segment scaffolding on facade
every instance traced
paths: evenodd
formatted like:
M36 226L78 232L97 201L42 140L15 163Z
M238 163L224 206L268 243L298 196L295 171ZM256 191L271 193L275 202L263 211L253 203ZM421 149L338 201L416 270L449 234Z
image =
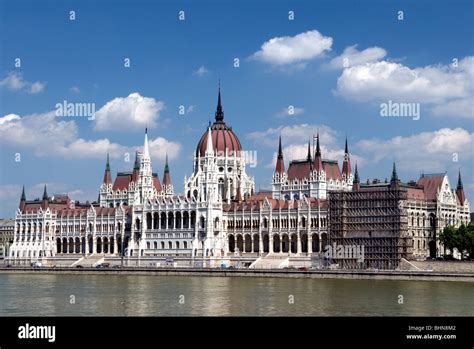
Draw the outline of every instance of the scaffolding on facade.
M387 186L369 187L350 192L334 191L329 193L329 245L334 246L331 258L331 263L338 264L340 268L351 269L397 269L402 258L409 258L412 252L412 240L408 235L408 218L405 206L407 198L407 192L404 188ZM353 251L352 255L347 255L347 251Z

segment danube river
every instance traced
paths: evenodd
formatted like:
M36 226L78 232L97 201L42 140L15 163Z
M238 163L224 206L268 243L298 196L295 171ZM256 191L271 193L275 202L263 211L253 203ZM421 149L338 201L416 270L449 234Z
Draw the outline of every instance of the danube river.
M400 315L419 316L474 315L474 283L461 282L369 280L227 277L169 276L90 275L52 275L0 274L0 316L175 316L256 316L261 315L278 316L313 315L317 316L364 315Z

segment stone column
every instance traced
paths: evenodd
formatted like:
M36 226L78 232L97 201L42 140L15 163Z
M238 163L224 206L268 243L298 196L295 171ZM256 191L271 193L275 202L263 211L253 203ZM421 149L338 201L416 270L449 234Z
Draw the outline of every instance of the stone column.
M319 251L322 252L323 252L322 245L322 237L320 233L319 236Z
M297 254L300 255L302 253L301 238L300 234L296 234L297 240Z
M269 253L273 253L274 252L273 249L273 233L272 235L269 231Z
M264 253L263 242L263 234L261 233L259 233L259 254L260 254Z
M312 247L312 234L309 233L308 236L308 253L312 253L313 252Z

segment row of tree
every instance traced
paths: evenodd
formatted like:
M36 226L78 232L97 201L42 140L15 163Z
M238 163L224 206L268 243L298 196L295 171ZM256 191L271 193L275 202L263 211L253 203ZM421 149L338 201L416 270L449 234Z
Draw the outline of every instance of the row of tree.
M462 260L467 254L471 259L474 258L474 224L465 225L463 224L457 228L450 226L445 227L438 237L439 242L443 244L444 248L444 252L445 256L447 248L452 256L453 250L456 249L461 255Z

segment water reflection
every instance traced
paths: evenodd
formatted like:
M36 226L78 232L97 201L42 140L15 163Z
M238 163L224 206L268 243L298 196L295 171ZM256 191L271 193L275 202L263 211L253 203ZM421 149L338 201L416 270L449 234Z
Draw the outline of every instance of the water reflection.
M344 315L417 315L421 316L456 315L474 315L474 283L445 282L309 279L195 277L179 276L74 275L27 275L1 274L0 279L0 315L15 316L23 315L44 316L91 316L95 315L114 316L199 316L249 316L268 315L272 316L295 315L331 316ZM398 304L399 295L403 295L403 304ZM75 299L75 303L71 304L71 294Z

